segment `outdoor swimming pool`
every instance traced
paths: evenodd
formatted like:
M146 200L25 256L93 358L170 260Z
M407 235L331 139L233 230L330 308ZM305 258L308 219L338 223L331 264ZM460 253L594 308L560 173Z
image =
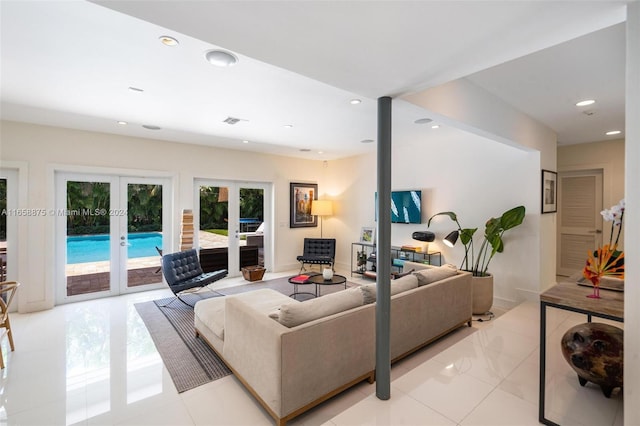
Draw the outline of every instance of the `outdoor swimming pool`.
M67 236L67 264L71 264L102 261L109 260L109 235L104 234L98 235L72 236ZM137 233L128 235L128 258L160 256L154 247L162 248L162 234L158 232L153 232L149 233Z

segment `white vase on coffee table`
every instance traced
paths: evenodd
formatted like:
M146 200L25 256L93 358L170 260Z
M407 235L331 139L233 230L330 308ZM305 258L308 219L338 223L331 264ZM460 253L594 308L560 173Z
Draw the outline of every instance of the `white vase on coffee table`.
M333 276L333 270L330 268L324 268L322 274L324 279L327 280L331 280Z

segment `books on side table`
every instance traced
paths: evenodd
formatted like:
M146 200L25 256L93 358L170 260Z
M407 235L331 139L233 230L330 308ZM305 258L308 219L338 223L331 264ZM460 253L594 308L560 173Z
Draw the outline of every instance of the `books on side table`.
M302 284L307 283L310 277L310 275L305 274L302 274L298 275L289 279L290 282L295 283Z

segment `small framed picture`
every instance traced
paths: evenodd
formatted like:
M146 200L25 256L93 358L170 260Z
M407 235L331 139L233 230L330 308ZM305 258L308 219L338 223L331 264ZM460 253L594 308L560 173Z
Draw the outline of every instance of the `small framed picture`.
M313 201L318 199L318 184L302 183L290 183L290 228L309 227L317 227L317 216L311 215L311 206Z
M557 172L542 169L541 196L541 214L557 212Z
M373 227L362 227L361 229L360 238L359 242L364 243L371 244L375 244L375 228Z

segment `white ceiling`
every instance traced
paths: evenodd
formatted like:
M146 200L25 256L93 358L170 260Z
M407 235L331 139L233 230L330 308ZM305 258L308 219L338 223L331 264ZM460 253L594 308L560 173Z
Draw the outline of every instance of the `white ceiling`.
M362 144L363 139L376 139L376 98L417 92L464 76L557 131L561 144L605 140L604 131L624 128L624 28L625 2L615 1L296 1L126 1L91 2L77 1L0 1L1 28L1 118L103 132L319 159L333 159L357 154L374 149L375 144ZM426 134L431 128L412 124L426 112L401 100L394 101L394 139ZM204 51L218 47L233 51L241 60L232 68L217 68L204 61ZM577 100L593 97L599 102L589 109L596 113L588 116L573 106ZM171 35L181 41L178 47L167 47L158 42L161 35ZM245 119L234 126L222 122L229 116ZM161 126L161 130L144 130L143 124ZM363 101L359 106L348 103L354 97ZM131 92L129 86L144 89L142 93Z

